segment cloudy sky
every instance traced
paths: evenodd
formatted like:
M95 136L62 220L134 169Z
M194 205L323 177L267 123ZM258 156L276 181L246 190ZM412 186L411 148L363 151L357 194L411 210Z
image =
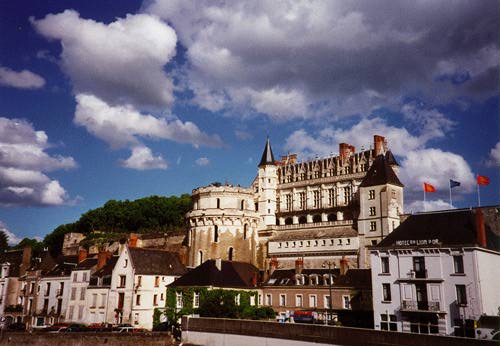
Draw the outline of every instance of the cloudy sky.
M491 185L481 188L482 205L500 204L499 68L500 52L498 1L291 1L223 1L153 0L147 1L81 0L55 1L21 0L0 2L0 228L7 230L13 242L22 237L42 236L61 224L76 221L80 214L111 199L134 199L154 194L165 195L190 193L193 188L216 181L250 185L266 139L269 134L276 155L296 152L303 159L336 153L340 142L352 143L358 149L370 147L374 133L384 135L401 165L401 178L405 186L405 211L422 210L422 182L432 183L438 192L426 195L431 209L449 208L449 178L462 182L453 192L454 207L477 206L476 173L491 177Z

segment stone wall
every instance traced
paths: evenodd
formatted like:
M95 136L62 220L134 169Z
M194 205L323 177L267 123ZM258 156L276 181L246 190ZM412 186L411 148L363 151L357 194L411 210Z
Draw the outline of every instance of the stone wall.
M85 346L97 346L101 345L112 346L172 346L176 344L169 333L140 333L134 334L112 333L64 333L60 334L40 333L35 333L31 334L24 332L6 332L0 335L0 346Z
M231 345L227 343L221 344L221 340L228 340L217 336L232 335L247 336L238 338L238 346L255 345L255 337L261 337L261 345L270 344L268 339L274 339L273 344L280 344L287 345L297 341L318 344L356 346L354 345L373 346L383 345L388 346L394 345L419 346L455 346L459 345L476 346L498 345L493 341L485 341L473 339L407 333L403 333L354 328L326 326L294 323L282 323L259 321L225 319L203 318L191 318L183 317L182 324L182 336L184 344L195 343L195 340L189 340L191 331L197 343L206 346L218 346Z

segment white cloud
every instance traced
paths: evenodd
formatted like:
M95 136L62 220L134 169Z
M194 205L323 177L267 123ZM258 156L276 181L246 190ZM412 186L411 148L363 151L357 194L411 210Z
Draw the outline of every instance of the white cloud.
M53 180L44 173L56 170L76 168L76 163L73 158L59 155L50 155L47 151L51 147L48 141L48 137L44 131L35 131L31 124L23 120L0 117L0 205L4 206L27 205L35 205L39 206L50 205L59 205L69 203L67 193L57 180Z
M448 191L449 183L449 178L461 182L460 192L473 192L475 185L474 175L470 167L463 157L457 154L440 150L440 149L431 148L412 151L407 154L401 164L400 178L407 188L416 191L422 191L423 182L431 183L437 190Z
M250 107L253 112L265 113L277 120L324 115L336 117L354 114L367 114L379 107L399 107L402 94L421 97L435 104L444 104L454 100L475 98L482 99L498 93L498 75L500 50L498 44L497 9L493 2L473 2L461 0L454 3L454 12L450 13L448 3L443 0L416 2L397 2L385 0L376 2L306 1L286 0L277 2L236 0L227 2L176 0L152 0L146 3L145 11L159 16L174 27L181 43L186 49L187 64L183 68L184 84L194 92L193 102L212 111L226 110L232 114L243 114L232 110Z
M7 229L6 225L1 221L0 222L0 231L3 231L6 235L8 239L8 244L12 246L18 244L22 239L14 234L14 233Z
M210 160L208 158L204 157L201 157L196 160L195 161L196 165L201 166L206 166L210 164Z
M500 166L500 142L498 142L495 147L491 149L490 154L490 159L488 162L489 165L496 166Z
M60 40L62 46L61 61L63 69L71 77L76 93L91 93L111 104L130 103L138 107L147 107L162 108L173 103L173 84L163 69L175 54L177 38L173 29L156 17L147 14L129 15L107 24L81 18L75 10L67 10L58 14L50 14L39 20L32 19L32 23L37 31L47 38Z
M424 200L416 200L405 206L405 213L411 213L427 211L427 212L432 211L445 210L454 209L454 207L444 200L439 199L437 200L426 200L424 209Z
M253 138L253 135L249 132L245 130L246 131L240 130L235 130L235 136L240 139L243 140L248 140Z
M167 164L161 155L154 156L151 151L148 147L141 146L137 146L132 148L132 153L130 157L126 160L122 161L122 165L125 167L138 170L161 169L167 169L168 165Z
M13 70L5 67L0 66L0 86L5 86L17 88L22 89L35 89L42 88L45 84L44 78L32 72L27 70L23 70L19 72Z

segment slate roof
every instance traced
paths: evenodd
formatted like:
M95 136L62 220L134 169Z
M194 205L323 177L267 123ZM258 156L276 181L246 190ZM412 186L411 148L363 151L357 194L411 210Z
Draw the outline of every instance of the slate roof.
M398 247L412 247L412 241L421 241L419 247L431 246L436 247L436 243L427 245L421 243L429 240L438 239L438 246L477 246L477 234L476 215L477 209L461 209L411 215L398 227L378 244L375 248ZM500 215L499 207L482 208L484 216L486 236L486 248L500 252L500 233L499 229ZM408 245L404 245L403 241L411 241Z
M86 270L91 269L95 266L97 265L97 257L87 257L86 259L79 263L77 265L74 270Z
M341 287L364 288L371 289L371 273L370 269L348 269L345 275L341 275L339 267L332 270L333 282L333 288ZM309 286L308 284L297 286L295 280L295 269L279 269L274 271L267 281L262 285L267 287L274 286L291 286L298 287ZM314 275L322 276L328 275L329 271L328 269L303 269L301 273L307 276ZM322 283L318 286L324 286Z
M223 288L255 288L254 282L254 278L258 278L259 270L251 264L242 262L230 261L221 260L221 270L218 269L216 265L216 260L208 260L199 266L193 269L186 274L179 278L169 285L171 287L207 287L209 286Z
M6 251L0 254L0 263L10 263L9 276L10 277L19 277L20 275L20 265L22 264L23 250L21 249L22 250Z
M107 260L105 265L100 269L95 272L92 276L102 277L111 275L119 256L113 256Z
M392 153L392 151L388 150L385 155L385 159L387 164L392 165L400 166L399 165L397 161Z
M271 164L275 164L275 160L273 154L269 138L267 138L267 139L264 151L262 157L258 166L261 166Z
M163 250L142 248L132 247L134 248L128 248L131 261L135 269L135 274L144 275L173 275L177 276L182 275L186 272L186 268L181 262L178 253Z
M366 175L361 182L360 187L367 187L388 184L404 187L390 165L389 158L392 162L391 155L393 159L392 153L390 156L378 155L372 164Z

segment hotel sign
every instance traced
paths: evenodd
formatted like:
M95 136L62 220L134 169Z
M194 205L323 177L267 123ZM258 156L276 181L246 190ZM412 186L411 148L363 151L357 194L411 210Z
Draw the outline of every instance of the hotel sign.
M438 245L439 243L439 239L420 239L416 240L414 239L411 239L407 240L398 240L395 242L396 246L419 246L434 245Z

